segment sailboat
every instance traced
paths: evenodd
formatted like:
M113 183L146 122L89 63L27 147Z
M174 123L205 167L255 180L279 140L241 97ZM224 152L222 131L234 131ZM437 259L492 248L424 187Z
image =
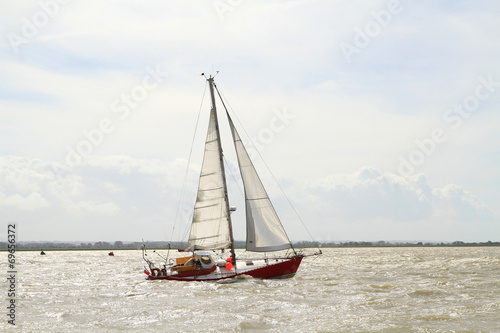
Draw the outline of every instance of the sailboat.
M237 258L235 251L231 218L231 211L236 210L229 203L215 95L215 90L221 96L212 76L208 77L202 74L208 82L212 102L196 201L193 214L187 249L192 255L176 258L163 258L162 264L156 265L147 258L145 246L143 246L143 257L149 266L143 270L149 280L210 281L233 278L243 275L264 279L271 278L285 278L294 276L306 254L296 251L290 241L236 129L222 98L220 99L225 109L231 132L244 188L246 217L246 252L265 252L267 256L256 258ZM278 256L267 257L268 252L286 253ZM312 255L321 255L321 251Z

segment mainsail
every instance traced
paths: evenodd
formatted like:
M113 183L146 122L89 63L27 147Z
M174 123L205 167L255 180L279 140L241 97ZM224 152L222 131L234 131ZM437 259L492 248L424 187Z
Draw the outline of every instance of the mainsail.
M292 247L287 235L255 169L236 129L228 113L227 115L232 134L245 191L247 236L246 249L249 251L263 252L287 249Z
M188 243L188 247L194 249L226 249L231 247L231 242L229 214L225 197L225 193L224 176L219 141L219 135L217 127L216 113L216 108L213 106L211 111L208 130L206 139L204 157L199 182L197 198L194 210L192 224Z

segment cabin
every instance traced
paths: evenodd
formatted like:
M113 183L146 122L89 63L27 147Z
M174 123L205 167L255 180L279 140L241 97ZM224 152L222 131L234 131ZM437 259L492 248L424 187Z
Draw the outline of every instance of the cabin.
M209 272L215 270L215 264L211 254L209 251L195 251L193 256L184 257L176 258L176 264L175 268L179 274L184 275L191 271L195 271L200 270Z

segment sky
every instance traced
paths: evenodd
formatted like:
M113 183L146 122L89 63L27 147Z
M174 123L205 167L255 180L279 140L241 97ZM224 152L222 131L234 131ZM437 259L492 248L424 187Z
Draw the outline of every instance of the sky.
M6 230L0 232L6 240L7 223L18 224L18 241L100 241L185 240L195 197L210 106L206 80L199 74L213 75L229 106L240 132L291 240L338 241L500 241L500 38L500 1L319 1L307 0L287 1L202 0L180 1L97 1L42 0L0 3L0 218ZM231 204L239 208L232 216L236 240L245 240L244 204L234 151L229 140L224 146ZM230 139L225 118L221 116L221 137Z

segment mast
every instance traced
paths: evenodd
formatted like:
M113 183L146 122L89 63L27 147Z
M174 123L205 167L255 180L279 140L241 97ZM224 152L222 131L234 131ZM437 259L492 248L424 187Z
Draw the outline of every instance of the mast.
M211 75L207 80L209 84L212 104L212 108L214 112L216 130L217 134L217 138L219 150L219 155L222 171L222 175L226 208L229 227L229 232L231 245L230 250L233 264L236 270L236 260L234 248L234 243L231 217L229 204L227 187L223 157L223 153L219 129L219 125L216 106L214 91L214 79Z

